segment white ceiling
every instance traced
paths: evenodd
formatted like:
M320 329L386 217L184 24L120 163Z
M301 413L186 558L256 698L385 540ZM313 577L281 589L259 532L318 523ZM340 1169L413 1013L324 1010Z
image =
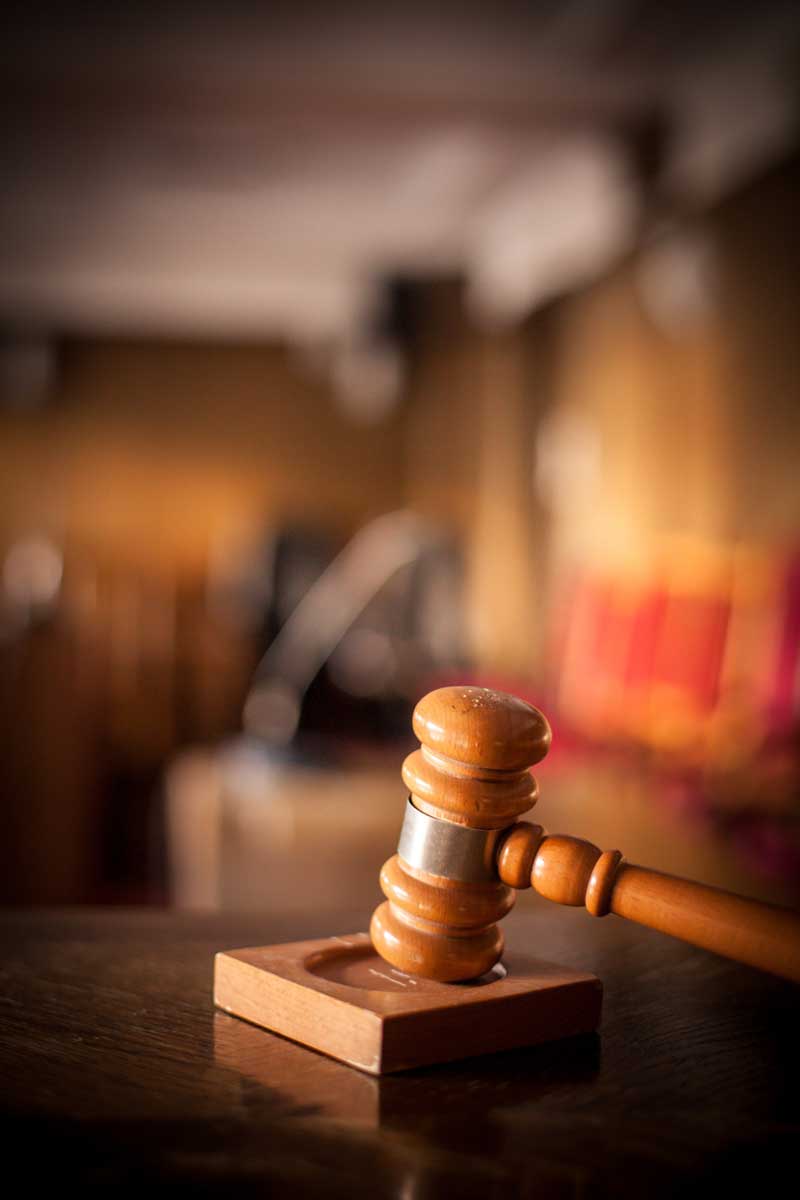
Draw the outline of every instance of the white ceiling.
M491 318L512 317L597 270L625 249L636 232L640 193L627 150L627 135L656 115L670 131L662 182L684 204L708 203L787 150L796 135L791 71L800 43L796 4L654 5L641 0L553 0L539 4L378 5L242 4L55 6L32 3L9 26L0 51L3 135L0 150L0 317L7 325L57 330L203 336L284 336L302 342L348 339L365 326L380 300L380 281L390 274L464 273L470 280L476 310Z

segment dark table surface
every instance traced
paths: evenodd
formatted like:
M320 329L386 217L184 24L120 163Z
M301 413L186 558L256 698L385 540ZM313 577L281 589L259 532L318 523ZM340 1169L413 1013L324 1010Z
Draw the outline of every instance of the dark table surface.
M505 924L509 944L555 961L591 969L605 982L604 1015L600 1035L376 1079L212 1009L212 953L221 949L363 930L368 913L328 913L283 919L273 916L190 915L156 911L6 912L0 916L3 973L0 993L0 1085L8 1156L25 1152L26 1193L69 1183L113 1193L152 1191L309 1196L477 1197L668 1196L725 1188L728 1196L774 1188L796 1190L794 1164L800 1139L796 1052L800 989L610 917L602 921L540 902L512 915Z

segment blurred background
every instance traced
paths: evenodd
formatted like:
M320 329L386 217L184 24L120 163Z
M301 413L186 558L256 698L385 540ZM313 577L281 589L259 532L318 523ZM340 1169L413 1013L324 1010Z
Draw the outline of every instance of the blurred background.
M553 752L541 767L538 818L549 830L582 835L646 863L781 903L800 904L800 387L799 108L800 10L795 4L550 0L536 4L37 4L7 19L0 50L0 676L1 902L104 903L271 909L375 905L379 864L396 848L413 703L432 686L462 681L514 691L545 709L555 730Z

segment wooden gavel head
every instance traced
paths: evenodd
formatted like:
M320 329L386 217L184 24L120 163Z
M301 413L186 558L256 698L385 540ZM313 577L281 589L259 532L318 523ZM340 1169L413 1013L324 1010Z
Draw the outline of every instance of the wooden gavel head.
M414 711L413 726L422 746L406 759L401 773L411 795L398 851L383 867L379 881L387 900L373 914L370 937L381 956L400 970L446 982L480 977L497 962L503 951L503 935L496 923L511 910L516 892L497 874L496 857L516 819L534 805L539 791L528 768L545 757L552 738L548 722L536 708L511 695L482 688L465 686L441 688L423 697ZM529 868L536 848L528 837L519 854L510 846L504 875L517 887L516 875Z
M397 854L384 865L380 882L387 899L374 913L370 930L375 949L401 971L445 982L479 978L499 960L504 940L496 924L512 907L516 889L532 887L542 896L561 905L582 906L595 918L611 912L708 950L800 982L800 917L796 913L626 862L618 850L604 850L578 837L546 834L541 826L516 819L537 801L537 785L526 768L546 755L551 736L547 721L538 710L511 695L474 687L450 687L430 693L417 705L412 724L423 746L405 761L402 774L410 792Z

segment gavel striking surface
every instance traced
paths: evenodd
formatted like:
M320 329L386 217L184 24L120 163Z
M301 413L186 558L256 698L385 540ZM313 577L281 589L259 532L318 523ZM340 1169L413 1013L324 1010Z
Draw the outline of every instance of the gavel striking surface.
M228 946L293 941L364 927L368 912L332 912L293 916L194 916L152 911L7 912L0 915L0 1069L3 1130L32 1194L63 1192L65 1183L114 1194L253 1196L488 1199L590 1197L640 1197L778 1195L793 1187L800 1122L797 1040L797 988L625 921L587 921L585 913L529 898L505 921L509 952L536 952L578 970L593 969L605 982L602 1040L592 1035L378 1079L210 1008L210 965L215 952Z

